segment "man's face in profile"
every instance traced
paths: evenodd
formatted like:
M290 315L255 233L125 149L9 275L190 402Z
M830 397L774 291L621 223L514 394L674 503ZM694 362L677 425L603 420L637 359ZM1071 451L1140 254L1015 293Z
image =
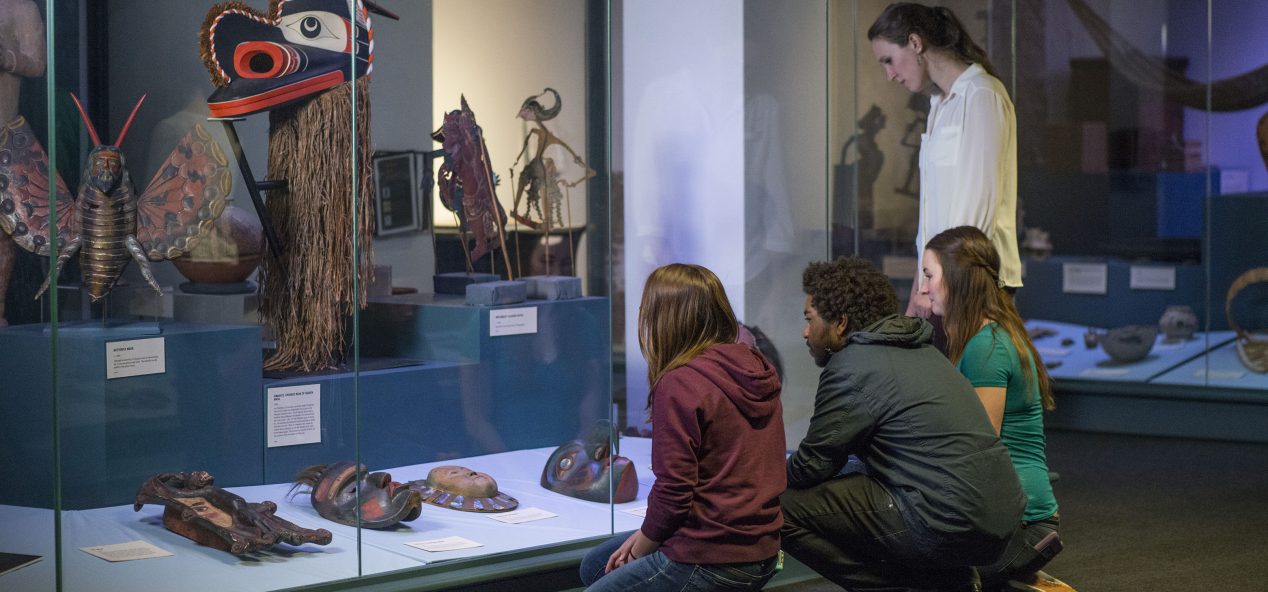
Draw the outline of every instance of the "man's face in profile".
M807 295L805 300L803 313L806 323L802 333L811 355L818 367L825 367L833 352L841 350L842 340L839 334L844 322L832 323L825 320L813 306L813 299L811 295Z

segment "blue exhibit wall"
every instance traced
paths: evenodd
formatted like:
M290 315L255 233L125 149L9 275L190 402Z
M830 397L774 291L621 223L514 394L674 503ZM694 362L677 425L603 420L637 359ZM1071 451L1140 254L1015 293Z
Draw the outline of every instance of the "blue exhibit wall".
M468 307L460 300L373 303L362 315L363 368L371 367L375 356L410 360L387 363L388 369L313 374L284 379L263 379L260 327L163 323L154 335L119 326L63 325L59 333L59 379L63 508L78 509L131 503L141 482L158 472L209 470L223 487L289 481L305 466L358 458L374 470L520 449L555 446L586 433L595 420L610 418L611 366L610 303L605 297L555 301L533 300L501 307ZM0 330L0 469L12 477L0 485L0 504L52 507L53 430L49 331L47 325L23 325ZM320 443L267 447L267 389L312 384L321 385ZM165 339L166 371L160 374L106 380L106 347L109 342L160 336ZM518 308L536 310L537 331L525 334L490 337L490 312Z
M372 299L361 319L363 360L390 358L420 361L415 365L384 370L363 371L355 388L352 373L265 381L264 388L313 384L321 385L322 439L320 443L267 448L265 454L265 482L289 482L305 466L354 459L359 447L362 463L372 470L528 448L555 446L583 434L593 422L610 416L610 301L604 297L549 301L531 299L521 303L491 307L466 306L461 297L407 295ZM490 312L518 308L536 309L536 333L490 337ZM354 418L359 407L359 434Z
M140 484L155 473L203 469L215 475L217 484L228 486L260 483L263 440L241 436L257 431L263 420L257 399L262 379L256 370L261 366L260 329L255 326L222 326L163 323L156 335L133 331L128 327L103 327L61 324L58 356L63 508L76 509L131 503ZM0 487L0 503L36 507L52 507L53 433L49 326L43 324L15 326L0 331L0 444L0 471L9 476ZM166 371L162 374L106 379L106 347L109 342L162 336L165 341Z
M1246 270L1268 265L1268 233L1255 227L1268 221L1268 192L1213 196L1209 201L1210 228L1202 242L1203 262L1167 263L1111 257L1052 257L1042 260L1026 257L1024 286L1017 294L1017 305L1023 317L1051 320L1100 327L1112 327L1129 324L1156 324L1167 305L1182 304L1191 306L1205 325L1209 299L1209 330L1229 329L1223 306L1231 283ZM1062 265L1066 263L1106 263L1108 267L1107 295L1065 294L1062 290ZM1258 285L1248 289L1235 301L1235 313L1240 324L1247 329L1262 330L1268 328L1268 286ZM1176 289L1169 291L1131 289L1129 283L1131 265L1173 267L1176 271ZM1170 222L1167 227L1178 228Z

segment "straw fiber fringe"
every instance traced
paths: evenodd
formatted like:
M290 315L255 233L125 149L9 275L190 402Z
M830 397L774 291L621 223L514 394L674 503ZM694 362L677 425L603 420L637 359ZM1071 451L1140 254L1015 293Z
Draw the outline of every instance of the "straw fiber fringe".
M288 189L269 192L268 213L276 228L283 252L280 260L268 255L262 266L260 315L274 331L278 350L263 364L266 370L312 371L334 367L345 357L345 328L353 306L353 230L351 155L351 91L348 82L303 103L270 112L269 179L286 179ZM369 79L363 77L357 81L359 203L356 212L361 276L356 303L365 307L367 269L372 269L371 161Z

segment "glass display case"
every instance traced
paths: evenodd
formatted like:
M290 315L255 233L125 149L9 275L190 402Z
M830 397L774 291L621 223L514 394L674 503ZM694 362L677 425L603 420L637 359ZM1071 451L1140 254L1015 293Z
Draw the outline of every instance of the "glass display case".
M439 590L571 562L600 538L639 527L651 482L646 373L634 330L641 287L651 269L680 260L716 271L738 315L782 372L786 441L794 448L809 424L818 374L803 341L801 272L810 261L857 254L875 262L905 300L916 276L921 147L930 101L888 80L865 34L888 0L820 0L720 2L569 0L420 1L262 0L213 6L214 2L0 0L0 290L0 467L13 477L0 487L0 568L0 589L127 589L199 575L193 588L247 590L392 586ZM1262 54L1254 26L1268 10L1255 1L955 0L946 2L986 50L1014 104L1017 123L1018 234L1025 281L1015 298L1058 390L1049 427L1262 441L1268 370L1265 239L1252 225L1268 217ZM639 485L635 499L611 499L618 487L591 477L619 454ZM1147 350L1131 360L1111 345L1123 340Z
M8 590L140 589L166 581L201 590L346 589L377 585L436 588L505 573L639 525L650 481L648 440L616 437L612 427L612 335L608 225L608 8L606 2L260 0L244 3L128 1L109 2L0 1L0 101L5 117L0 173L3 261L9 326L0 330L0 467L16 477L0 488L0 588ZM636 484L637 494L612 499L613 481Z

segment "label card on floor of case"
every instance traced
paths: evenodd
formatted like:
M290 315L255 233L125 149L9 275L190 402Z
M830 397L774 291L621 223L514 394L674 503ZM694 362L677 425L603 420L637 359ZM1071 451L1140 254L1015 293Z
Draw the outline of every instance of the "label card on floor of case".
M283 387L267 388L267 448L321 442L321 428L320 384L311 384Z
M81 550L102 559L113 562L136 560L171 556L174 554L145 541L136 540L130 542L81 548Z
M550 518L558 515L540 508L531 507L510 512L488 515L491 519L510 524L516 524Z
M442 538L423 541L409 542L406 545L430 552L439 552L482 547L482 544L460 536L451 536Z
M165 373L165 338L159 337L133 340L106 342L106 378L109 379Z
M643 505L642 507L627 509L622 510L622 512L636 516L645 517L648 507Z

